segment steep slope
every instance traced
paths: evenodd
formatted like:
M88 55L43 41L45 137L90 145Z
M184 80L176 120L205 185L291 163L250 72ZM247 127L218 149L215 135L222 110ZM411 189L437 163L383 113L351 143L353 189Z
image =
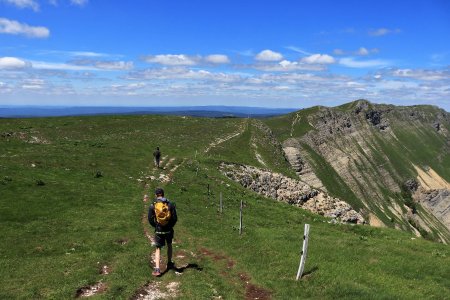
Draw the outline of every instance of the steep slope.
M338 107L332 108L320 107L266 120L266 124L276 133L282 142L286 156L298 175L313 186L327 190L333 195L342 199L359 209L372 225L393 227L411 231L429 238L449 242L450 238L449 226L450 210L448 183L450 179L450 141L449 136L450 118L447 112L431 106L397 107L390 105L376 105L364 100L360 100Z

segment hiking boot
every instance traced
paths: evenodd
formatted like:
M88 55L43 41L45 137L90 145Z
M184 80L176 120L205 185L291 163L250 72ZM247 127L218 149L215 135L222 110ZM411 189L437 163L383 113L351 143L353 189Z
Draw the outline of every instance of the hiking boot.
M161 273L159 268L155 268L153 272L152 271L152 275L156 277L161 276Z
M167 270L174 269L175 267L175 266L174 262L171 261L167 263Z

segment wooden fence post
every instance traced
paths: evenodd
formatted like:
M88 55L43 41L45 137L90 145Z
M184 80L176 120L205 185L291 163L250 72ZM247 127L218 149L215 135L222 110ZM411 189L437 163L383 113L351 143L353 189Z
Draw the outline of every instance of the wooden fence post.
M309 224L305 224L303 240L303 245L301 254L301 258L299 267L297 275L296 280L299 280L301 277L303 273L306 259L307 255L308 242L309 236L309 232L310 226Z
M208 196L208 204L210 201L210 185L208 182L207 188L208 192L207 190Z
M242 234L243 220L243 200L241 200L240 207L240 219L239 232L240 236Z

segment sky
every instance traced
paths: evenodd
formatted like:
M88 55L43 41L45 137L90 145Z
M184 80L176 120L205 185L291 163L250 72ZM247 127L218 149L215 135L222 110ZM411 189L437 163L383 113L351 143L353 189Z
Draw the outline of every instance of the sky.
M436 0L297 1L231 0L224 1L174 0L142 0L124 1L102 0L0 0L0 105L113 106L177 106L218 105L301 108L317 105L334 106L359 99L366 99L372 102L400 105L433 104L450 111L450 0Z

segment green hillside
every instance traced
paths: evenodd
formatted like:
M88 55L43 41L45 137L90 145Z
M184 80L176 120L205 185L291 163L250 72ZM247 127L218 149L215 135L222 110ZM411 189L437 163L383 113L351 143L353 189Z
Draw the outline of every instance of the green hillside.
M75 297L79 289L100 282L105 286L93 299L127 299L137 297L147 283L167 294L169 286L178 286L172 297L184 299L334 299L338 298L357 299L365 298L396 299L447 299L450 294L450 252L448 246L419 238L406 231L358 225L334 224L327 219L290 205L259 196L221 174L217 168L221 161L251 165L281 173L292 178L297 177L282 154L281 143L285 138L304 136L313 127L300 121L292 126L294 114L263 121L250 119L218 119L159 116L119 116L30 119L0 119L0 234L3 240L0 246L0 299L66 299ZM168 198L176 202L179 218L175 231L174 258L180 274L171 271L160 278L152 278L151 246L144 232L152 232L144 216L149 205L142 202L143 194L151 194L156 186L164 186ZM304 279L295 282L304 223L311 224L310 245ZM427 139L427 155L435 155L441 144L438 136L429 136L419 128L416 138ZM399 140L407 146L415 144L400 123L392 126ZM448 156L427 163L448 180L450 175L445 167ZM157 145L162 149L164 170L155 170L152 161L152 152ZM380 152L405 157L398 144L379 144ZM244 233L239 236L239 202L244 201ZM418 164L425 162L422 154L410 150L404 159L416 159ZM391 165L400 177L414 174L414 170ZM224 212L220 215L218 208L220 192L224 200ZM300 112L301 119L319 110L315 108L310 111ZM353 190L343 187L339 190L344 194ZM101 273L105 265L109 274Z

